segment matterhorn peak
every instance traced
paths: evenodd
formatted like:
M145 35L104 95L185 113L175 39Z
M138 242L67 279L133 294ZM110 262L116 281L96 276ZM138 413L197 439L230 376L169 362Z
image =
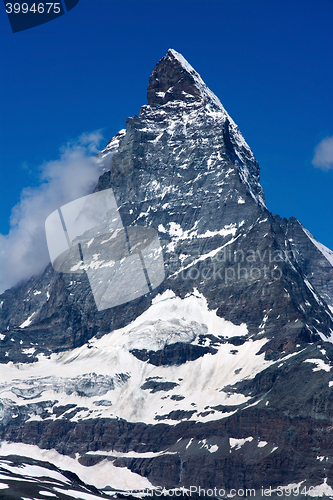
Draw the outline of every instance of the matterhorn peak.
M165 496L222 498L252 496L262 500L267 496L320 498L333 492L333 392L333 253L317 241L295 218L283 219L267 210L259 180L259 166L235 123L197 73L180 54L170 49L155 67L149 81L148 104L141 107L139 114L126 119L126 128L115 135L98 157L104 170L93 193L62 206L50 214L45 225L52 262L42 274L0 295L0 498L36 498L46 498L46 489L59 492L56 498L140 498Z
M170 48L167 53L155 66L150 77L147 91L148 105L142 106L139 116L139 121L127 122L130 138L136 129L139 133L138 141L142 141L147 136L147 160L144 171L146 176L152 159L154 164L150 177L155 179L157 170L159 170L157 186L146 183L146 187L141 193L147 200L153 192L160 196L177 192L177 198L187 193L189 180L193 177L191 189L196 196L208 189L211 194L216 191L212 185L206 186L208 177L213 175L215 188L230 167L236 171L241 183L246 186L248 193L261 208L265 208L264 194L259 183L259 167L251 150L236 124L224 108L217 96L209 89L200 76L181 54ZM171 170L164 167L171 162L171 156L166 157L162 167L163 172L161 178L161 159L166 152L165 145L170 139L173 145L172 160L173 168L179 165L176 178L170 175ZM118 177L119 164L113 161L112 170L114 179ZM132 187L126 194L126 198L132 197L137 190ZM187 184L180 188L181 179L184 179ZM169 173L166 185L164 175L167 170ZM156 151L161 148L160 154L156 155ZM148 153L149 148L155 150Z
M203 103L212 105L225 113L223 106L215 94L209 89L200 76L182 55L173 49L169 49L166 55L156 65L150 77L147 93L148 104L152 106L164 104L171 101L183 101L187 102L198 101L203 101Z

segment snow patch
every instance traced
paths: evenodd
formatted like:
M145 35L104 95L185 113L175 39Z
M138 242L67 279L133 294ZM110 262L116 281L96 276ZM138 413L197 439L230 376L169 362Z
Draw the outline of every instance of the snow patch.
M313 287L309 281L305 278L304 277L304 281L306 285L311 292L318 304L323 305L322 302L318 296L315 292ZM325 340L324 338L323 340Z
M20 328L25 328L29 326L32 322L32 318L35 316L36 312L33 312L28 318L28 319L23 322L19 327Z
M199 441L198 440L198 445L202 445L200 446L201 450L203 448L207 449L210 453L215 453L219 448L216 444L214 445L208 444L206 439L204 439ZM188 444L186 448L190 445Z
M96 500L99 498L101 498L100 495L96 495L83 492L79 492L71 489L66 489L65 491L62 489L55 487L54 486L53 490L59 493L64 494L70 498L74 498L78 500ZM116 495L112 495L113 498ZM25 499L28 500L32 500L30 499Z
M35 353L34 352L37 350L34 348L35 347L31 348L22 349L22 353L27 355L31 355Z
M313 363L317 365L312 371L314 372L318 371L323 370L327 372L330 372L332 367L328 365L321 359L308 359L303 362L306 362Z
M259 441L258 445L256 445L260 448L265 447L268 443L269 442L263 441Z
M312 488L308 490L308 494L312 497L317 497L328 496L331 498L333 495L333 489L327 483L327 478L325 478L323 483Z
M122 490L152 488L151 484L147 479L124 468L115 467L112 463L106 459L93 466L87 467L83 466L79 463L77 458L75 459L60 454L53 449L49 450L43 450L33 445L17 443L1 442L1 456L5 456L16 455L29 457L36 460L49 462L61 469L70 471L76 474L85 483L94 485L96 488L101 489L110 486L116 489ZM26 465L24 468L24 474L34 477L40 477L44 476L70 483L70 481L56 471L35 466L30 466ZM5 467L21 474L22 467L18 468L7 466ZM77 498L83 498L82 493L74 492L78 495ZM65 490L58 490L63 493ZM65 492L69 495L69 491Z
M241 439L229 438L230 447L235 449L236 450L240 449L246 442L251 442L253 441L253 437L249 437L247 438Z
M235 241L241 236L239 235L235 238L233 238L223 245L211 251L206 254L201 255L200 257L196 259L188 265L184 267L182 267L177 271L169 277L171 278L188 269L194 266L198 263L209 258L212 258L224 248L229 245L233 243Z
M166 451L156 452L143 452L141 453L133 451L125 452L124 453L115 451L114 450L110 451L106 451L103 450L99 451L89 451L85 454L89 455L106 456L128 458L151 458L158 457L164 455L173 455L178 453L176 452L170 452Z

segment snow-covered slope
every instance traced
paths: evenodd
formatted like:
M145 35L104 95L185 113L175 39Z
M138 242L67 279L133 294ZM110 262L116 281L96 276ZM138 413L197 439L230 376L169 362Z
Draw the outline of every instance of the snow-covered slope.
M18 406L29 402L31 409L30 420L41 419L31 404L58 400L58 405L70 405L68 415L72 412L74 403L80 410L68 420L77 421L83 418L96 417L122 418L134 422L144 422L152 424L162 420L172 426L176 420L207 421L223 418L235 411L234 407L247 402L250 398L236 392L231 394L223 388L245 379L251 379L271 364L264 359L264 353L257 355L267 339L245 342L241 339L247 335L246 324L237 326L216 316L215 311L208 311L205 298L197 294L181 299L169 291L155 298L151 307L127 327L112 332L99 339L94 338L86 345L64 354L53 354L50 359L43 357L36 363L29 365L0 365L1 378L0 391L5 419L8 411L15 412L13 404ZM178 348L180 342L192 350L189 354L190 359L184 363L172 362L172 349L166 362L161 364L151 364L136 357L161 352L168 347ZM228 413L213 409L220 405L234 408ZM48 408L49 419L56 419L52 404ZM172 415L175 410L179 415Z
M277 452L281 444L272 433L262 429L245 430L251 436L242 438L243 430L231 427L225 440L218 429L223 421L228 422L230 417L255 407L274 409L282 400L291 397L290 389L281 394L272 387L270 374L275 373L274 378L294 378L295 370L301 370L308 375L320 371L325 374L326 391L333 385L333 364L325 349L313 349L306 353L306 348L299 346L296 351L277 360L266 360L263 348L268 341L264 336L257 340L249 339L246 324L237 325L216 316L216 312L208 309L206 299L195 289L191 294L182 299L169 291L155 297L150 308L125 327L98 338L91 339L88 344L68 352L39 357L38 362L30 364L9 364L0 366L1 419L4 432L0 456L16 455L27 456L39 461L48 461L61 469L74 472L80 480L103 491L107 488L123 491L156 487L156 482L142 477L130 467L118 470L115 461L143 461L175 459L180 455L218 457L229 455L237 459L239 452L266 456ZM102 421L104 427L122 422L153 428L162 425L170 429L168 439L159 441L143 438L130 438L132 431L128 434L129 444L122 443L122 430L117 441L94 438L87 429ZM30 474L33 484L39 484L41 475L61 482L47 491L56 493L66 491L70 498L93 498L92 493L73 490L59 474L33 466L20 465L17 470L5 462L0 481L24 482ZM201 439L185 430L193 424L217 425L213 435ZM73 426L81 426L84 421L88 425L85 436L81 435L79 443L72 433ZM20 428L26 430L19 435L18 444L11 442ZM178 428L183 422L187 425L184 430ZM33 439L38 428L39 437ZM71 456L74 445L75 457ZM50 440L50 432L55 434Z
M314 238L308 230L303 227L302 228L303 230L312 242L319 250L324 256L331 265L333 268L333 251L332 251L325 246L323 245Z

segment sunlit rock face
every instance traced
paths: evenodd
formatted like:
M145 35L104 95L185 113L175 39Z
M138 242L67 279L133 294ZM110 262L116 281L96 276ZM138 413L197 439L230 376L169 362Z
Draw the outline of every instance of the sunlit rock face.
M39 276L0 295L1 313L0 389L1 393L0 426L3 459L10 488L15 480L26 487L26 479L14 468L24 464L26 472L46 467L51 478L56 474L60 483L49 485L50 493L77 498L86 482L97 499L106 492L162 487L168 488L193 487L226 489L254 488L259 498L263 489L302 483L302 488L314 486L314 495L329 494L333 479L332 443L333 363L333 254L311 236L296 219L282 219L267 210L259 180L259 166L238 128L220 102L186 60L174 50L169 50L153 70L148 87L148 104L141 108L139 115L127 119L126 129L119 132L99 155L103 171L94 194L113 189L115 209L122 225L115 229L106 223L101 235L89 236L107 243L107 231L113 242L96 257L90 238L82 241L82 256L90 253L86 264L71 273L69 265L57 272L50 266ZM107 263L128 258L126 242L144 252L131 235L147 235L162 253L159 262L164 268L156 285L141 291L135 284L134 273L128 275L129 301L98 311L93 290L103 290ZM109 295L116 305L117 287L125 297L127 280L112 284ZM39 484L35 484L22 496L32 499ZM21 456L17 466L6 459L11 455ZM65 470L76 475L69 487Z

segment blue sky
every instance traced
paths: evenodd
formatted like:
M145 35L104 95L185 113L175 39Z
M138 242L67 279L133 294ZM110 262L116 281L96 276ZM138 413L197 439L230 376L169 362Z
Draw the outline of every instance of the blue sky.
M155 64L171 47L183 54L221 101L240 129L255 154L261 169L261 180L269 210L285 217L295 216L322 243L333 249L333 143L328 142L317 154L317 169L312 163L315 148L323 139L333 136L333 67L333 0L191 0L171 0L164 2L153 0L80 0L79 4L67 14L47 24L18 33L12 34L4 7L0 4L0 233L6 235L10 228L9 221L12 208L19 202L23 187L37 187L40 183L41 165L59 159L59 148L83 135L100 129L105 139L100 142L101 147L120 129L125 127L126 118L139 113L140 106L146 103L146 90L149 76Z

